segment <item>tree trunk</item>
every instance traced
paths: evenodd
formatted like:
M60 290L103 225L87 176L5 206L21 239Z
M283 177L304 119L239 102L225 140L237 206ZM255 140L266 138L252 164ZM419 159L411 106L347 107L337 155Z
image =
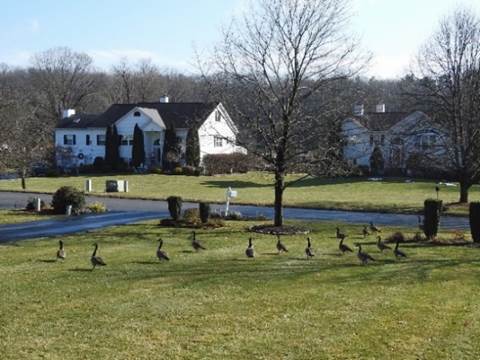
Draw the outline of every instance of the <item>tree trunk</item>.
M21 176L21 182L22 190L26 190L26 169L22 169L20 174Z
M275 189L274 212L274 226L283 226L283 204L284 178L284 174L281 172L277 172L275 175Z
M460 198L459 202L462 203L468 203L469 190L470 186L469 184L463 181L460 181Z

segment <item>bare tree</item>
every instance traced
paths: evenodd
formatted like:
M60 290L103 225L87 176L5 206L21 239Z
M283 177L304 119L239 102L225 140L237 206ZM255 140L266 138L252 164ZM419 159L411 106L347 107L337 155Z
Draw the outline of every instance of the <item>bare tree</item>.
M78 109L84 107L89 100L98 90L96 82L96 77L92 76L94 70L92 66L92 60L87 54L74 52L68 48L62 47L47 50L37 54L32 59L32 66L30 69L30 76L33 88L35 89L35 95L39 108L39 114L53 125L60 119L63 110L70 108Z
M37 117L38 106L34 103L30 94L30 90L25 83L15 82L11 80L20 77L18 71L11 71L4 67L0 79L0 90L2 102L0 108L0 168L15 169L21 177L22 188L26 190L26 178L33 166L45 160L49 151L51 144L51 133ZM7 78L10 81L2 81Z
M480 180L480 19L470 10L459 8L453 14L441 21L439 29L420 51L418 57L418 76L422 78L420 91L414 94L420 99L430 105L434 116L439 125L446 131L448 137L445 141L449 161L444 164L456 175L460 185L460 203L468 202L468 195L470 187Z
M223 99L225 93L235 97L238 101L225 100L234 111L234 115L249 135L239 139L239 144L260 157L268 164L275 174L275 211L274 222L277 227L283 225L283 195L286 188L292 184L285 181L286 175L301 164L302 170L307 171L307 165L313 165L319 170L321 164L329 164L329 172L337 165L327 158L330 148L329 142L325 140L325 135L336 127L335 102L331 95L337 81L354 76L367 59L359 55L357 42L343 31L348 19L347 9L349 2L344 0L261 0L239 21L234 21L224 35L223 41L215 50L212 72L204 77L216 80L216 95ZM316 99L314 106L310 101L314 94Z

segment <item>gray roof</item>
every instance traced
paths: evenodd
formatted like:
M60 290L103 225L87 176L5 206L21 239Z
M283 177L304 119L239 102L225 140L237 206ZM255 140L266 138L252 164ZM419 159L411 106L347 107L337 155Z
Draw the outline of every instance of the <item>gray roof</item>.
M184 128L189 128L194 124L198 125L205 120L218 105L219 103L215 102L205 103L158 103L112 104L103 114L78 114L61 120L56 128L105 128L113 124L123 116L136 107L147 109L151 111L146 110L149 114L154 114L155 109L167 127Z
M384 113L367 113L362 116L355 116L349 117L356 120L363 126L368 129L372 131L385 131L389 129L399 122L407 117L410 113L402 112L386 112Z

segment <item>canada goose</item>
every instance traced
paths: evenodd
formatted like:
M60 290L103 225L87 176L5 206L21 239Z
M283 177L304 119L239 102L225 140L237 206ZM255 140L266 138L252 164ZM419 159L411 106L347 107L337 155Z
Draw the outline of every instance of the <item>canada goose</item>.
M353 252L353 250L349 247L347 245L343 244L344 239L341 239L339 245L339 249L342 253L343 255L346 252Z
M287 248L285 246L281 241L280 236L277 235L277 240L278 238L277 242L276 247L278 251L278 253L284 252L288 252Z
M64 245L62 240L59 240L59 248L56 254L57 259L65 260L66 256L66 252L64 248Z
M309 237L307 237L307 247L305 249L305 253L308 259L315 256L313 250L311 246L311 238Z
M249 244L245 252L246 256L249 258L254 258L254 250L252 242L252 238L250 236L249 240Z
M407 256L403 251L399 249L399 245L400 241L401 240L397 239L396 244L394 251L394 254L397 259L400 258L406 258Z
M95 248L91 256L91 262L93 266L92 270L97 266L106 266L106 264L101 257L100 257L96 255L98 249L98 245L99 244L95 243L93 244Z
M168 256L165 251L161 250L161 249L163 245L163 240L161 239L158 240L159 244L156 253L157 256L160 261L162 260L166 260L168 261L170 260Z
M381 230L381 229L373 224L373 223L371 220L369 227L370 231L377 233L382 231Z
M196 239L196 234L194 230L192 233L192 247L193 247L195 251L199 251L200 249L205 250L206 250L206 248L202 246L200 242Z
M391 247L385 244L382 240L380 236L377 236L377 246L379 250L383 253L383 251L388 249L391 250Z
M367 225L364 225L362 232L363 237L366 238L369 234L370 236L370 231L369 233Z
M342 240L344 240L347 236L346 234L341 232L339 227L337 225L336 230L336 238Z
M376 260L369 255L369 254L362 251L361 244L356 244L357 248L358 246L358 251L357 256L358 258L361 262L364 265L368 264L369 261L374 261Z

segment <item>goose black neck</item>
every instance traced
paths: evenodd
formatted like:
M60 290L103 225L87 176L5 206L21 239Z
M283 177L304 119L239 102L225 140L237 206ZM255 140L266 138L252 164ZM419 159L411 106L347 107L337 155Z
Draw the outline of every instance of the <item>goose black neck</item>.
M95 256L98 248L98 246L96 243L95 246L92 256Z

